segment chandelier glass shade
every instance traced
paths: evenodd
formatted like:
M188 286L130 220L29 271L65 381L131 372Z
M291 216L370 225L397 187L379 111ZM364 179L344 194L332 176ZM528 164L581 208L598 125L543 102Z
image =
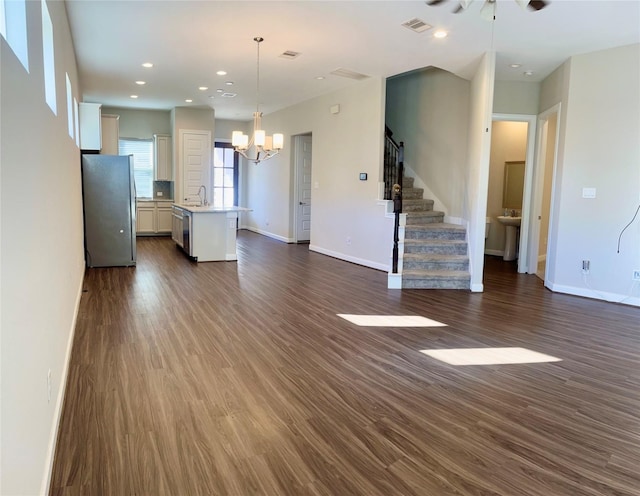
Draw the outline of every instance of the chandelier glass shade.
M265 40L261 37L255 37L254 40L257 45L257 96L256 111L253 115L253 133L251 138L241 131L233 131L232 136L232 144L234 150L250 161L256 164L269 159L276 155L283 149L284 139L284 135L280 133L275 133L271 136L267 135L261 124L262 113L259 108L260 90L260 43Z

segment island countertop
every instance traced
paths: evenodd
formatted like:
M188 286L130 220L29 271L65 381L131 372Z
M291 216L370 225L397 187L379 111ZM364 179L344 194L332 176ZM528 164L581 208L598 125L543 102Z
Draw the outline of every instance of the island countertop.
M208 206L203 206L179 204L174 203L173 206L194 213L217 213L240 212L244 212L251 211L251 209L243 207L234 206L230 207L215 207L210 205Z

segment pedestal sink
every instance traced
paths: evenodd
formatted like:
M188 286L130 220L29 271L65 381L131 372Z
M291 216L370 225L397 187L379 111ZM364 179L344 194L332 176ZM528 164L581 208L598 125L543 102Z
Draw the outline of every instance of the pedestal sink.
M521 217L497 216L498 221L506 227L506 236L503 260L507 261L511 261L517 258L516 252L517 232L521 224Z

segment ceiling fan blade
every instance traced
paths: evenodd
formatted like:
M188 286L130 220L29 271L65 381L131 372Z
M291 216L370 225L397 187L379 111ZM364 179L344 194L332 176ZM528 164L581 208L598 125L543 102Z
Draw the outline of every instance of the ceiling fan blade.
M548 5L548 2L544 0L530 0L528 3L528 7L533 10L538 11L544 8Z
M470 4L473 0L461 0L458 5L452 12L455 14L457 14L467 9Z
M430 6L435 6L447 0L429 0L425 2L425 3Z

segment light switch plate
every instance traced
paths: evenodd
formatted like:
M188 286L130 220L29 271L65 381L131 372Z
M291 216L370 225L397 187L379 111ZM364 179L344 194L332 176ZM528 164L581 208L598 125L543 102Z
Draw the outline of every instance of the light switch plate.
M582 197L585 198L596 198L596 188L590 187L583 187L582 192Z

